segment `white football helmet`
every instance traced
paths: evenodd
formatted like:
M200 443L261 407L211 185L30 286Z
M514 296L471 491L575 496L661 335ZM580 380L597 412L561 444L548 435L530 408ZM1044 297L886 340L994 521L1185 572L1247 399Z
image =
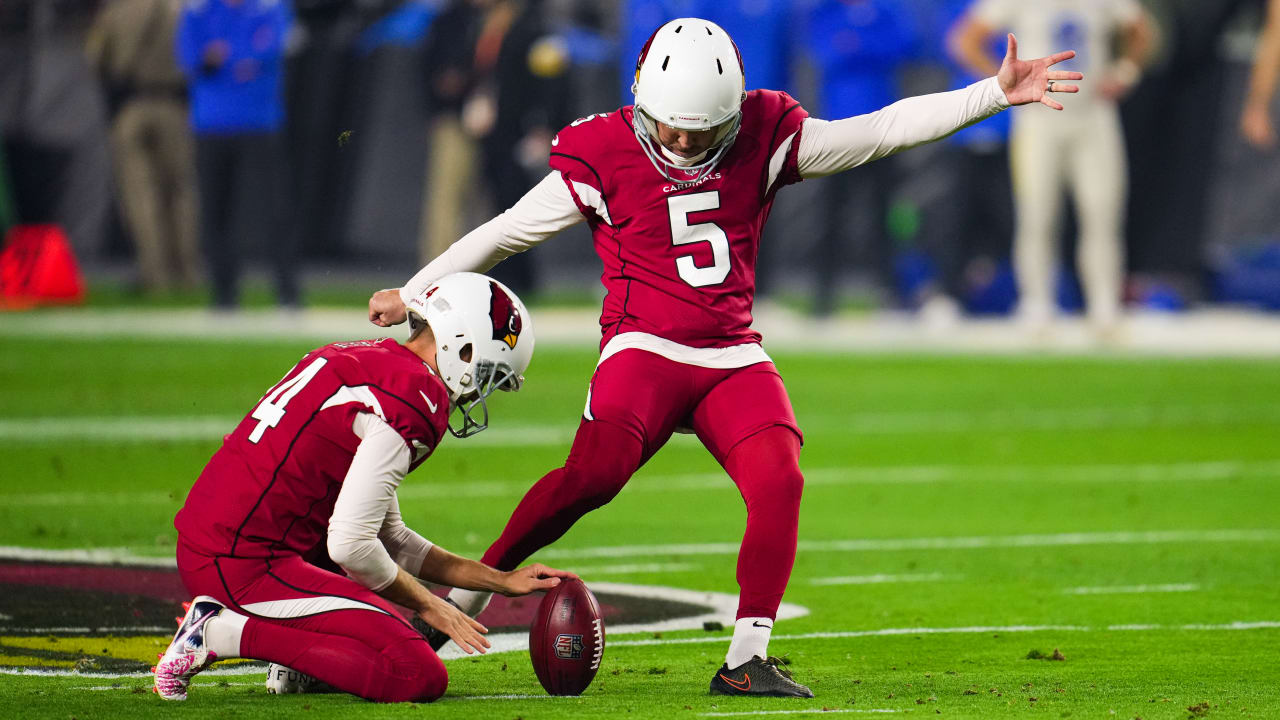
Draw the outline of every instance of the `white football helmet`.
M643 149L659 173L673 182L694 182L708 175L732 145L741 125L741 106L745 96L745 78L740 54L736 45L724 30L710 21L694 18L680 18L659 27L644 46L637 61L635 82L632 87L635 98L635 120L633 129ZM680 163L658 141L658 122L677 129L690 131L715 130L714 142L701 159L691 163Z
M486 398L496 390L517 391L523 385L523 374L531 360L534 344L532 323L524 304L511 290L495 280L477 273L462 272L444 276L410 301L406 307L413 334L424 322L430 326L437 344L437 367L455 409L461 409L461 426L455 428L451 420L449 431L459 439L476 434L489 426Z

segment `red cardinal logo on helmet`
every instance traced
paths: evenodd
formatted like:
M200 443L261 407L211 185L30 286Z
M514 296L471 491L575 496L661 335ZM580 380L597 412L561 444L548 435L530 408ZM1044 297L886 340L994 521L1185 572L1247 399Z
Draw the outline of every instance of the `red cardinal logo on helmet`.
M522 327L522 319L519 311L508 294L492 280L490 284L491 294L490 314L493 332L492 339L504 341L512 350L516 346Z

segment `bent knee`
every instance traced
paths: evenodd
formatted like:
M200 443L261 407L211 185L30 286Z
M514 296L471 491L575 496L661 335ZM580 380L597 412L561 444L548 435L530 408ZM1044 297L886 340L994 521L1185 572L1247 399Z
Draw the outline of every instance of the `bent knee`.
M383 654L389 668L381 683L382 689L374 699L383 702L432 702L444 695L448 685L448 673L442 661L423 639L417 639L385 649Z

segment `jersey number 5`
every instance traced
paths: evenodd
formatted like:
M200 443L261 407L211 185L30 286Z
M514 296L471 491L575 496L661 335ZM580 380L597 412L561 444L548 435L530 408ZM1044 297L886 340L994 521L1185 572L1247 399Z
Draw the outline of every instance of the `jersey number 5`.
M258 443L267 429L276 427L284 416L287 404L310 382L327 363L327 359L322 357L317 359L300 372L287 380L283 381L267 394L251 413L251 417L259 421L248 437L251 443Z
M692 287L703 287L720 284L725 280L730 270L730 251L728 237L722 228L712 222L690 223L688 215L692 213L720 208L718 190L700 193L667 197L673 245L678 246L701 242L708 242L712 250L713 262L710 266L697 266L693 255L678 256L676 265L679 277Z

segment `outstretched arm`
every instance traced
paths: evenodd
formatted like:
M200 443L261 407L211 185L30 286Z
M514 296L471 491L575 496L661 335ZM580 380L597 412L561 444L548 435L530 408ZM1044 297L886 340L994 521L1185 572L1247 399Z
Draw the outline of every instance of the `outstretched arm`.
M402 288L378 291L369 300L369 319L373 324L385 327L403 322L406 318L405 304L441 277L456 272L485 272L507 257L531 248L564 229L584 220L559 172L552 172L509 209L461 238L414 275Z
M1060 111L1063 107L1049 97L1048 92L1078 92L1078 86L1062 81L1083 79L1081 73L1049 70L1052 65L1075 56L1072 50L1033 60L1022 60L1017 57L1017 40L1010 34L1005 59L997 74L961 90L907 98L874 113L829 122L810 118L804 121L798 156L800 174L805 177L819 177L850 169L918 145L938 140L995 114L1010 106L1039 102Z

